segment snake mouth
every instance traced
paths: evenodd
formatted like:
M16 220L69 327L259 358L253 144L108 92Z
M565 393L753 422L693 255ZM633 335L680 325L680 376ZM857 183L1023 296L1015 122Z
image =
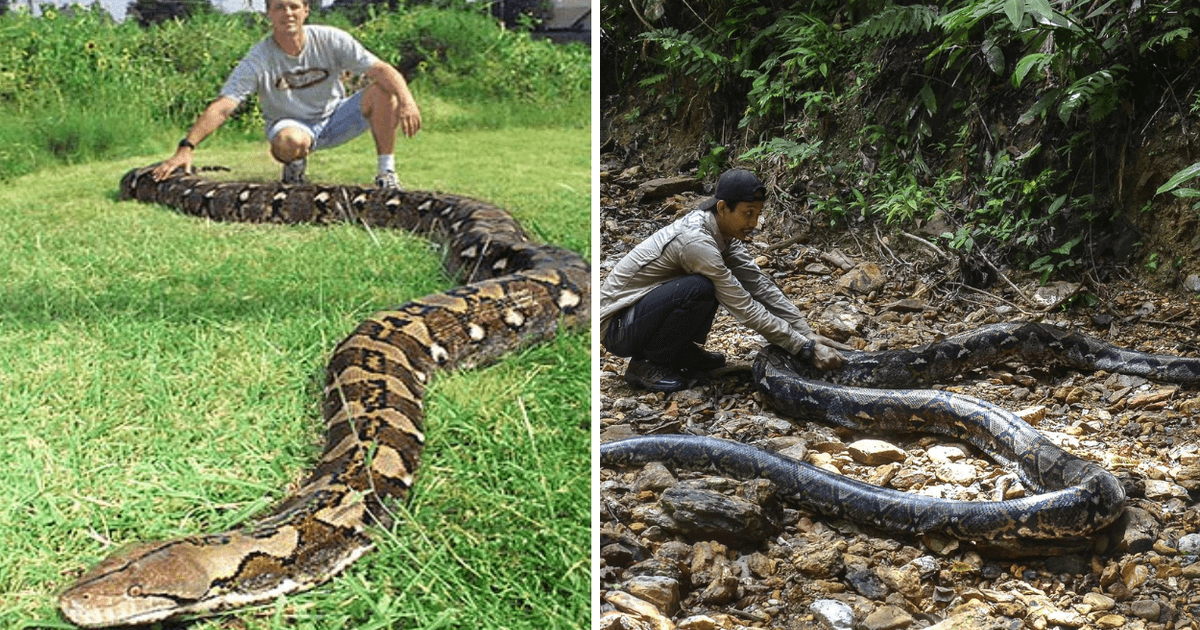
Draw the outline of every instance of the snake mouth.
M80 627L91 628L144 625L163 620L178 613L177 603L172 600L161 597L161 604L155 605L150 599L137 602L126 600L99 605L89 593L73 592L77 589L71 589L60 595L58 602L61 613L70 622Z

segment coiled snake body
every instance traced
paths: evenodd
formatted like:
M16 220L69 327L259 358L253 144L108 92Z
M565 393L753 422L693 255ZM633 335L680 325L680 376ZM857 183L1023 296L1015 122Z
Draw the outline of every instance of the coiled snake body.
M681 468L707 468L738 477L762 477L777 483L781 494L823 514L867 524L885 531L905 534L944 533L961 539L999 541L1084 539L1118 519L1124 509L1125 493L1118 479L1099 466L1062 450L1013 413L973 397L935 390L871 389L860 386L905 387L944 380L973 368L1016 359L1029 364L1059 363L1076 369L1113 371L1194 386L1200 385L1200 359L1137 353L1071 331L1040 323L996 324L924 346L883 352L849 352L843 368L821 374L777 346L767 346L756 358L753 369L756 389L782 415L820 420L862 431L935 433L966 440L1004 464L1015 464L1024 486L1038 494L1008 501L955 501L908 494L832 474L814 466L739 443L705 437L664 435L629 439L601 445L602 464L627 466L659 461Z
M353 222L372 227L404 229L445 241L447 270L461 275L464 285L376 314L363 322L334 349L326 370L323 411L328 436L320 460L300 488L258 521L239 530L142 544L117 552L88 571L59 597L60 610L76 625L91 627L148 623L170 617L261 602L324 582L372 548L367 525L391 525L389 503L402 499L411 487L424 443L422 395L433 371L476 366L494 360L522 345L554 336L561 328L584 326L590 319L590 267L578 254L553 246L531 243L510 213L486 203L458 196L411 192L388 192L356 187L220 182L178 172L160 182L153 181L149 167L130 171L121 181L121 198L164 204L186 213L224 221L299 223Z

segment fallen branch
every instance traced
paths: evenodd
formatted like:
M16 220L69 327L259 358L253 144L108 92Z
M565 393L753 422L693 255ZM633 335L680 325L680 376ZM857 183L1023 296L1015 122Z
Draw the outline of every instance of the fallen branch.
M900 232L900 234L925 246L933 251L941 258L947 259L951 257L933 243L925 239L906 232Z

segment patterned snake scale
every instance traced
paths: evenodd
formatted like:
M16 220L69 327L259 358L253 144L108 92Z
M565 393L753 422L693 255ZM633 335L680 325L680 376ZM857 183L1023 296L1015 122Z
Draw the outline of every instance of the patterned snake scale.
M1074 332L1043 323L1006 323L992 325L923 346L888 351L847 353L844 367L822 374L777 346L768 346L757 355L753 369L756 388L769 404L786 416L827 422L859 431L934 433L968 441L1004 465L1016 465L1021 482L1036 495L1004 501L958 501L920 496L883 488L827 472L812 465L735 442L704 437L667 435L635 438L602 445L601 462L607 465L631 466L657 461L679 468L706 468L737 477L770 479L795 502L826 515L872 526L882 531L908 535L939 533L966 540L995 541L1015 549L1023 541L1082 541L1116 520L1124 510L1125 493L1118 479L1098 465L1064 451L1011 412L973 397L935 390L867 388L897 388L946 381L970 369L1010 361L1039 365L1058 364L1081 370L1105 370L1195 386L1200 385L1200 359L1147 354L1124 349Z
M223 221L314 223L353 222L369 227L404 229L446 242L446 268L462 277L464 284L446 292L421 298L368 318L334 349L326 370L323 414L328 436L320 460L300 488L261 519L239 530L142 544L117 552L88 571L60 596L59 607L68 620L83 627L142 624L176 616L260 602L317 585L336 574L373 547L365 528L371 524L388 527L393 521L388 505L403 498L411 487L424 442L422 394L433 371L476 366L496 359L524 344L550 338L562 328L585 326L590 318L590 267L578 254L556 247L531 243L511 214L490 204L457 196L412 192L386 192L357 187L220 182L180 173L155 183L148 167L131 171L120 181L121 198L164 204L185 213Z

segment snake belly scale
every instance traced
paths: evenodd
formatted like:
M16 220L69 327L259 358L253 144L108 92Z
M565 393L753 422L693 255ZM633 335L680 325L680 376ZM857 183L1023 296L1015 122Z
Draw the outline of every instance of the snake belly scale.
M381 191L361 187L224 182L178 172L163 181L153 181L149 167L129 171L120 182L120 198L163 204L182 212L221 221L327 224L346 221L372 228L404 229L445 243L447 270L462 277L463 285L370 316L334 348L326 368L323 409L327 437L321 457L299 489L272 508L265 517L234 531L140 544L118 551L86 572L58 598L60 609L69 621L84 627L142 624L183 615L258 603L321 584L373 548L367 527L393 524L389 505L404 498L412 486L424 443L422 398L425 388L435 371L484 365L525 345L550 338L563 329L584 327L590 319L590 267L578 254L559 247L532 243L510 213L487 203L459 196L417 192Z
M1099 465L1063 450L1012 412L973 397L930 389L885 389L944 382L970 369L1010 361L1133 374L1192 387L1200 386L1200 359L1135 352L1050 324L1017 322L987 326L923 346L876 352L849 352L841 369L823 373L776 346L768 346L758 353L753 368L756 390L765 401L785 416L831 423L857 431L933 433L967 441L1002 464L1012 464L1031 496L1003 501L957 501L921 496L868 484L741 443L700 436L663 435L634 438L601 445L601 463L610 466L633 466L658 461L683 469L707 469L741 478L769 478L785 497L825 515L869 525L883 531L906 535L939 533L966 540L987 541L997 550L1019 550L1024 541L1059 541L1063 550L1086 544L1087 539L1118 519L1124 511L1125 491L1119 480Z

